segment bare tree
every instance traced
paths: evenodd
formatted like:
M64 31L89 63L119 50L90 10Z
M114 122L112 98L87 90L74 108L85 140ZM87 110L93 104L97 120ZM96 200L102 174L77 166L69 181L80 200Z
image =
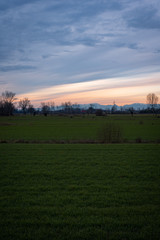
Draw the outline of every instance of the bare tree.
M50 106L47 104L49 103L41 102L41 112L45 115L43 116L47 116L49 114L50 110Z
M73 103L75 104L72 104L73 113L78 113L76 114L81 113L80 105L77 103Z
M49 115L48 114L53 112L55 108L55 103L52 101L48 102L41 102L41 111L44 115L45 116Z
M87 109L88 114L93 114L95 111L95 105L94 104L90 104L88 110Z
M62 105L61 105L65 113L69 114L72 113L72 103L70 102L64 102L66 103L62 103Z
M54 112L55 108L55 103L53 101L49 101L51 102L48 102L48 106L50 107L50 111L51 113Z
M33 105L31 103L28 107L27 112L34 115L35 116L36 115L36 111Z
M114 114L117 110L117 104L116 106L115 102L114 100L113 105L111 109L111 113Z
M155 112L155 111L158 101L158 97L153 93L151 93L147 95L147 103L151 109L154 114Z
M14 101L16 100L15 96L16 94L12 92L8 91L5 91L5 93L4 91L0 97L0 114L3 115L13 115L13 112L15 108L14 105Z
M6 102L12 103L16 100L15 96L16 94L12 92L8 91L6 91L2 93L2 99Z
M19 109L20 107L25 115L27 111L27 110L31 104L30 105L30 100L27 98L25 98L19 101Z
M130 107L129 110L130 113L133 118L134 111L134 108L132 107Z

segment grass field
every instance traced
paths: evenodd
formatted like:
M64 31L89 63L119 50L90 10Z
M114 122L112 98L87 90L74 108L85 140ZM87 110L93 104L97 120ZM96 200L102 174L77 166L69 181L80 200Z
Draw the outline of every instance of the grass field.
M122 135L122 140L127 142L131 141L135 142L137 138L143 141L156 142L160 142L160 118L149 115L135 115L133 118L129 115L114 115L106 117L96 117L90 116L82 117L82 116L70 118L69 116L64 117L54 116L50 116L46 117L42 116L34 116L2 117L0 119L0 141L21 141L19 142L28 141L63 141L67 142L75 140L82 141L98 141L98 134L103 125L111 122L117 124L121 127Z
M1 226L3 230L0 237L2 239L77 239L145 239L159 239L160 234L159 221L160 217L159 198L159 173L160 175L159 162L160 150L159 145L142 144L118 145L56 145L42 144L36 145L28 144L1 144L1 194Z
M160 240L160 234L160 146L158 142L160 130L160 119L152 116L134 116L116 116L106 117L73 117L75 118L53 116L47 117L0 117L0 187L1 191L0 202L0 225L1 229L0 239L7 240L37 240L41 239L74 240ZM130 143L106 144L42 144L43 141L63 140L67 141L72 140L97 140L97 133L103 124L111 121L118 124L123 130L123 139L127 138ZM138 144L133 143L137 137L152 143ZM26 140L29 142L21 144L21 140ZM7 143L2 144L3 140Z

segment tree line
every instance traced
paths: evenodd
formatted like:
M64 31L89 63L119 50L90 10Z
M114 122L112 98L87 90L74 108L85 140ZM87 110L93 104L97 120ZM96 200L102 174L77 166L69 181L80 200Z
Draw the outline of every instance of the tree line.
M123 110L123 107L122 109L118 111L115 102L114 103L110 111L105 111L101 109L96 109L94 108L94 104L90 104L89 108L86 110L81 109L79 104L72 104L69 100L69 102L62 103L60 108L58 109L60 110L55 110L55 104L53 101L45 102L41 102L40 108L36 108L32 105L30 99L26 98L21 99L17 102L16 94L10 91L6 91L1 94L0 99L0 115L3 116L10 116L14 114L15 113L23 113L24 115L28 114L32 114L34 115L38 114L42 114L46 116L51 113L55 113L76 114L85 113L92 114L96 114L97 116L101 116L106 114L109 113L129 113L133 116L134 112L136 111L132 108L127 109L129 110ZM145 110L139 110L139 113L153 113L155 114L160 112L160 108L157 108L158 101L158 97L153 93L147 94L146 101L149 107Z

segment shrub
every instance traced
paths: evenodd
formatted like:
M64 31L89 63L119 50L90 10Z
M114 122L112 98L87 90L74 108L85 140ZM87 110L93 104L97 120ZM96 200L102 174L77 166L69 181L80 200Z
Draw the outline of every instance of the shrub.
M99 129L98 133L98 137L100 141L100 142L105 143L118 143L122 141L122 130L119 125L118 125L114 123L110 122L105 124Z

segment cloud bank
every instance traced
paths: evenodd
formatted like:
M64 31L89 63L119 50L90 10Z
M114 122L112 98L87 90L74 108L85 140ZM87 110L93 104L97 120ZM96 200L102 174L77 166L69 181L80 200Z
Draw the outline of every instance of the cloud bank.
M127 102L126 93L121 89L125 87L139 87L147 84L148 75L152 79L154 83L148 85L157 91L158 87L157 76L160 76L160 4L159 0L137 0L133 1L129 0L84 0L80 1L76 0L44 0L46 1L38 0L8 0L10 1L1 0L0 6L0 82L1 92L7 89L15 92L19 95L23 95L35 93L42 97L48 98L48 89L52 90L61 89L59 93L55 93L55 98L60 94L65 100L68 96L73 97L74 93L79 94L79 102L83 101L84 97L80 97L84 92L87 102L88 100L86 93L96 91L96 100L101 101L100 91L105 87L110 86L110 91L116 88L123 92L125 101ZM133 86L132 82L135 77L139 79ZM148 93L148 87L145 92L140 92L143 96ZM104 98L103 103L112 100L108 98ZM74 85L74 89L69 92L68 88ZM108 85L103 85L105 78ZM60 92L65 87L67 90ZM87 86L90 81L90 87Z

